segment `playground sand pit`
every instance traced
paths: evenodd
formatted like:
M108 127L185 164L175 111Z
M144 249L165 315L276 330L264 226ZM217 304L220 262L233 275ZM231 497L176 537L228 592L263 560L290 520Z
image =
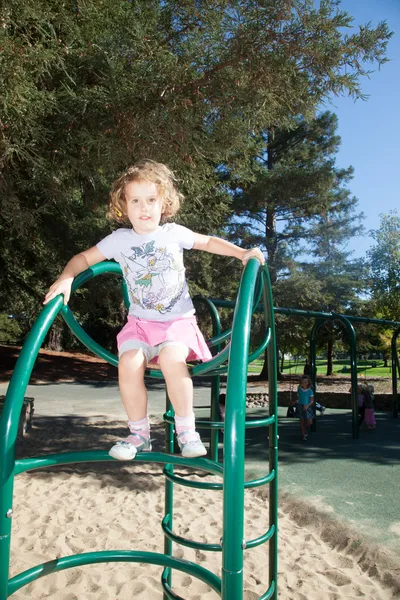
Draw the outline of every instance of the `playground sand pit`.
M16 477L14 504L11 575L51 559L78 553L100 550L137 550L163 552L161 525L164 511L164 478L160 465L109 462L71 465L26 473ZM384 550L366 544L354 533L330 519L329 515L282 494L279 509L279 600L324 600L364 598L376 600L387 600L400 597L400 564ZM161 567L128 563L108 563L71 569L44 577L15 593L14 600L54 598L58 600L161 600ZM29 456L62 451L106 448L126 428L122 422L76 419L68 423L44 425L38 420L22 447L21 455ZM221 536L221 492L175 486L174 501L174 533L199 542L218 543ZM267 589L268 563L267 544L245 551L244 600L256 600ZM253 540L268 529L268 499L264 488L245 491L245 537ZM203 583L188 575L175 572L173 578L175 592L189 600L211 600L219 597ZM189 549L174 544L174 555L197 563L219 574L221 558L218 554ZM163 429L155 427L156 445L158 449ZM187 470L176 469L182 476L189 476ZM190 476L205 480L200 475Z

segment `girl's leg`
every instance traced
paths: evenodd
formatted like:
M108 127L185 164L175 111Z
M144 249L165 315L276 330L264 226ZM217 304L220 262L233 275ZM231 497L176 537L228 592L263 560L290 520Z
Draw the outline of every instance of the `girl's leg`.
M184 417L193 415L193 383L186 364L187 348L182 344L175 344L163 347L160 352L159 357L159 361L166 383L168 394L177 416Z
M147 417L147 391L144 382L144 374L147 362L142 350L130 350L123 353L119 360L118 373L121 398L129 420L134 422L139 421Z
M129 429L131 434L125 439L118 442L110 449L109 454L114 458L121 460L128 460L133 459L136 455L137 451L147 451L151 450L150 434L149 424L147 416L147 391L144 384L144 376L147 360L141 349L136 350L128 350L121 355L119 362L119 384L121 396L129 421L128 420Z
M175 344L162 347L159 356L159 361L166 383L168 394L175 411L175 424L178 442L183 456L190 457L205 456L206 450L195 430L195 418L193 410L193 383L186 364L187 348L182 344Z

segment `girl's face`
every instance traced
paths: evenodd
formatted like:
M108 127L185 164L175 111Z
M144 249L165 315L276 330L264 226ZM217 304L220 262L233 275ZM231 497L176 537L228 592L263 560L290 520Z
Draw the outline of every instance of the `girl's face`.
M309 385L309 383L308 379L302 379L301 382L301 386L303 389L307 389Z
M158 188L156 184L152 182L144 180L139 180L128 183L125 187L126 209L129 220L135 232L140 235L151 233L155 231L158 227L162 216L163 203L160 197Z

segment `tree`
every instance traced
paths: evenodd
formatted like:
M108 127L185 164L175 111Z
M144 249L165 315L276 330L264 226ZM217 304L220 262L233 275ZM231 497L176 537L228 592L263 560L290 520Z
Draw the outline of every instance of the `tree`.
M317 9L308 1L270 3L216 0L200 6L198 2L132 0L120 2L110 0L62 3L55 0L4 0L0 14L0 113L1 117L0 160L0 247L3 258L1 266L0 305L10 308L22 303L31 319L45 290L70 255L94 242L109 230L103 214L110 182L130 163L145 156L168 163L182 177L182 188L188 200L181 214L182 223L208 233L220 227L230 209L231 196L220 178L221 165L244 180L251 178L251 162L261 131L288 123L292 114L311 115L324 97L332 93L362 97L360 79L366 74L365 63L384 64L387 44L391 34L384 22L373 28L366 26L348 36L343 32L351 26L351 17L340 9L337 0L323 0ZM120 308L109 319L116 320Z
M353 300L353 286L358 279L348 278L348 255L342 251L343 244L353 236L362 232L360 224L361 215L356 214L357 201L346 186L352 177L353 169L338 169L335 164L335 157L341 140L336 134L337 116L326 111L313 121L308 122L302 117L296 119L296 128L289 131L280 129L266 135L265 157L261 156L255 161L256 183L236 193L236 205L241 219L235 218L231 228L234 237L244 238L249 242L264 246L268 256L267 262L274 290L275 303L282 306L289 300L289 305L295 308L311 308L330 311L346 305L345 295L350 289ZM304 264L296 265L296 258L307 253L317 260L316 266ZM287 337L281 330L280 335L282 343L289 344ZM332 356L332 339L329 343L330 371ZM267 373L265 364L260 377L265 378Z
M396 210L392 210L388 215L383 214L380 216L381 220L379 229L371 231L370 234L376 243L367 253L368 264L370 280L371 297L378 311L383 319L398 321L400 317L400 218Z
M320 289L320 297L319 310L324 312L347 313L357 312L360 303L359 295L365 288L365 270L363 260L350 260L351 253L345 250L346 242L362 232L360 221L363 215L353 215L356 201L353 197L350 202L346 202L349 198L349 191L342 189L336 194L330 210L323 215L315 219L314 237L310 242L311 254L317 261L312 263L303 263L302 267L305 278L310 274L314 279L319 281ZM325 328L328 347L327 354L327 375L331 375L333 371L333 350L334 336L336 327L332 322L328 322Z
M265 247L268 257L268 265L272 283L276 282L280 274L286 270L291 260L304 248L304 244L320 233L314 229L318 223L318 215L339 210L351 217L351 213L357 202L344 186L349 182L353 174L353 168L338 169L335 164L335 159L340 143L340 137L336 134L337 126L337 116L329 112L324 112L315 119L308 122L302 116L294 119L290 130L283 129L269 130L262 136L266 144L261 155L254 161L254 171L255 183L236 192L235 208L240 220L235 219L232 228L233 232L240 235L245 229L252 241Z

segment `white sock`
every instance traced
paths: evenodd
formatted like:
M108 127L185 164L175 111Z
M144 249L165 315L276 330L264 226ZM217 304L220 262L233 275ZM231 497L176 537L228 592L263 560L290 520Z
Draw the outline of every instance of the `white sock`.
M131 433L137 433L139 434L146 439L150 438L150 427L148 417L146 416L145 418L139 421L133 422L135 421L128 420L128 426Z
M179 435L184 432L189 432L195 431L195 416L193 412L191 415L185 416L180 416L174 415L175 422L176 434Z

